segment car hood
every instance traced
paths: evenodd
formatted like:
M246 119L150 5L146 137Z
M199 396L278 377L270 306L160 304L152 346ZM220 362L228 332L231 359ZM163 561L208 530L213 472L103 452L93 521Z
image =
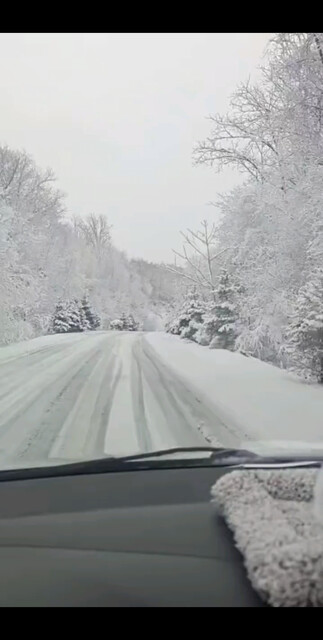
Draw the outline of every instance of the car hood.
M323 458L323 441L319 441L309 442L293 440L255 440L253 441L245 441L238 447L243 449L248 450L258 455L271 455L279 457L288 455L292 456L309 455L317 456Z

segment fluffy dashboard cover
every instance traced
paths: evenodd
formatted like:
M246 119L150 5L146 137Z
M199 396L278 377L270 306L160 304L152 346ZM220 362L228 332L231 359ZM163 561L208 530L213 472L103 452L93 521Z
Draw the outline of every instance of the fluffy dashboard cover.
M268 470L236 470L221 477L211 489L212 501L232 531L236 545L243 556L248 577L253 587L268 604L275 607L302 607L323 606L323 525L321 516L323 509L321 488L323 472L315 469L286 469Z

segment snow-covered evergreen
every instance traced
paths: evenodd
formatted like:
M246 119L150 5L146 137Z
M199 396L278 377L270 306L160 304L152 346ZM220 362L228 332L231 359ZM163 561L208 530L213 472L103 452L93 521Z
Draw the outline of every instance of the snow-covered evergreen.
M69 332L70 328L70 318L68 306L67 304L60 301L57 303L52 321L50 327L50 332L55 333L65 333Z
M110 324L110 328L114 330L125 331L137 331L139 326L138 322L135 320L132 314L127 315L123 312L120 317L121 318L114 319Z
M127 330L130 331L137 331L138 329L138 324L135 320L132 314L129 314L128 318L127 319Z
M178 335L182 338L191 340L195 340L195 336L202 324L205 310L205 306L199 298L199 297L195 289L189 291L184 298L183 304L176 318L173 319L166 324L166 331L175 335Z
M214 307L214 324L213 322L214 333L209 344L210 348L219 348L233 350L235 345L235 341L237 336L236 326L237 318L235 298L235 289L230 280L229 274L226 270L222 270L218 287L216 293L216 301Z
M69 332L81 332L85 330L86 324L86 319L82 307L77 299L73 299L68 305L67 308L68 314Z
M89 328L88 322L82 305L77 299L71 301L59 302L56 306L50 326L50 332L55 333L62 333L81 332Z
M203 346L209 346L213 338L216 333L216 317L214 311L214 303L210 309L206 312L204 316L203 321L195 335L195 341L199 344Z
M93 330L97 329L100 325L100 319L98 315L91 306L88 298L85 294L81 301L80 305L82 316L83 326L85 330Z
M300 290L297 298L291 322L286 331L286 342L284 351L287 355L288 361L290 368L304 378L311 379L323 383L323 269L316 269L311 278Z

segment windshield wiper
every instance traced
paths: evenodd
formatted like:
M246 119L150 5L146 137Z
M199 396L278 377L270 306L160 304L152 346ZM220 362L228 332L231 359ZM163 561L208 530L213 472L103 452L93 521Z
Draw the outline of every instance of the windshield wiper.
M108 455L99 458L67 463L25 468L0 469L0 481L34 478L103 473L139 470L211 466L225 466L233 468L257 468L291 466L310 466L318 467L322 465L322 456L299 455L269 456L260 455L245 449L240 449L206 446L196 446L194 447L178 447L118 457ZM203 456L185 456L185 453L189 454L193 452L210 454ZM183 457L176 457L171 454L183 453Z
M188 447L175 447L166 449L162 449L154 451L135 454L114 458L116 460L123 462L150 459L157 457L162 457L178 453L204 452L212 454L221 452L222 453L236 451L231 449L226 449L222 447L202 446L192 446Z
M220 447L204 446L196 446L192 447L176 447L118 457L108 455L99 458L66 463L24 468L8 468L0 470L0 481L24 479L40 477L47 477L93 473L116 472L121 471L171 467L198 466L210 465L219 455L224 462L233 456L236 462L238 456L243 455L249 460L257 456L251 452ZM210 454L203 456L185 456L185 453L189 454L193 452ZM179 458L172 455L180 453L184 456Z

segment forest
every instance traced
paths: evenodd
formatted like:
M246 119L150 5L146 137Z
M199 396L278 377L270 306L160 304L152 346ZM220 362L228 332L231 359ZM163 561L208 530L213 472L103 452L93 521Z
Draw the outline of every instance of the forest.
M86 218L67 215L64 194L58 189L53 171L40 169L26 152L11 149L7 146L0 146L0 155L0 344L6 344L32 338L50 332L82 330L89 328L82 318L82 299L97 318L95 328L108 329L112 321L124 314L133 314L143 329L154 330L163 326L164 320L172 305L178 288L178 277L167 270L164 265L157 265L141 260L130 259L113 245L113 231L106 215L89 214Z

